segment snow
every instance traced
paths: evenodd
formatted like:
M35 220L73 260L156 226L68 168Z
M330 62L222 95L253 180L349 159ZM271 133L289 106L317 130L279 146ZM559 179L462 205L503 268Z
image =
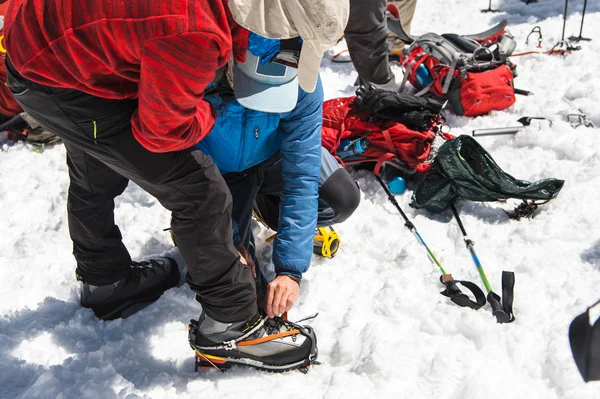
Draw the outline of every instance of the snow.
M312 324L318 335L321 365L312 367L307 375L297 372L274 374L238 367L223 374L216 371L193 372L193 353L187 345L187 322L201 311L187 285L169 291L154 304L127 319L108 322L97 320L90 310L80 308L66 217L68 178L63 146L36 152L21 144L0 151L0 235L2 242L0 257L0 398L110 398L285 397L361 398L366 397L475 399L486 398L600 398L600 384L583 382L572 359L567 334L570 321L598 298L600 282L600 232L596 224L600 214L600 129L570 126L565 115L575 112L561 98L566 97L600 127L600 2L589 1L583 34L595 40L581 43L583 50L564 57L532 55L515 58L519 73L516 86L535 92L533 97L519 96L512 108L474 119L447 115L453 134L469 134L472 129L511 126L522 116L544 116L554 123L536 122L514 136L483 137L478 139L505 171L521 179L560 178L567 182L557 199L542 207L534 220L511 221L503 213L517 204L460 202L459 210L494 290L499 293L501 270L515 271L515 323L498 325L487 306L478 311L458 307L440 295L439 272L428 263L425 252L405 228L402 219L373 178L365 172L355 172L364 195L357 213L336 228L343 242L336 258L328 260L315 257L301 287L301 296L289 317L294 320L319 311ZM525 47L525 37L536 24L542 28L545 49L561 39L563 0L543 0L527 7L518 0L492 1L503 13L480 14L488 0L444 0L419 0L412 33L437 32L473 33L486 29L503 18L509 18L520 51L535 50L536 39ZM137 259L166 252L175 254L167 231L170 214L153 198L132 184L116 202L116 217L132 256ZM410 191L396 198L445 268L457 278L481 283L456 224L448 214L434 215L409 208ZM356 73L350 64L335 64L325 60L321 70L327 98L352 95ZM583 0L570 0L566 36L579 34ZM266 263L271 249L263 240L271 233L257 226L259 254ZM400 81L401 69L394 67Z

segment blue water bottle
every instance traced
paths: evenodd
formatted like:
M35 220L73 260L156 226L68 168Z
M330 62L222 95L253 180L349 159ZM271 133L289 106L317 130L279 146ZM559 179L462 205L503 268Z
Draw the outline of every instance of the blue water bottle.
M432 77L430 73L423 63L422 65L422 63L417 67L416 74L416 78L419 83L423 86L429 86L432 82Z
M395 195L399 195L404 193L406 189L406 182L404 178L402 178L401 173L398 169L386 165L384 172L384 177L387 183L389 189L391 193Z
M357 140L353 140L345 139L341 141L336 153L342 160L346 159L362 157L364 152L366 151L369 146L369 142L366 138L362 138Z

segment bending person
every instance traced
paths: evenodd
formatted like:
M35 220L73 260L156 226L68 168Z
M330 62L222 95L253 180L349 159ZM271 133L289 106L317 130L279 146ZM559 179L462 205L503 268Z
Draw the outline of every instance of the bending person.
M5 17L7 83L20 106L47 130L64 139L70 178L68 205L69 228L77 263L76 276L82 282L81 305L92 309L100 319L118 318L134 307L154 301L179 282L179 270L173 259L157 257L145 262L132 262L114 220L114 198L121 194L131 180L158 199L172 214L172 230L187 267L187 281L203 308L196 343L216 356L227 345L235 343L239 350L226 352L228 361L269 369L295 368L316 353L314 331L291 326L276 318L275 326L258 312L254 280L250 268L242 262L232 242L231 195L219 171L207 156L193 146L210 132L215 120L212 107L203 99L204 91L232 55L243 63L248 43L249 31L272 37L304 36L299 83L308 93L315 90L320 61L326 48L335 43L347 22L347 0L329 0L326 7L303 0L266 9L262 0L175 0L167 2L144 0L119 1L35 0L13 0ZM281 338L277 326L292 332Z

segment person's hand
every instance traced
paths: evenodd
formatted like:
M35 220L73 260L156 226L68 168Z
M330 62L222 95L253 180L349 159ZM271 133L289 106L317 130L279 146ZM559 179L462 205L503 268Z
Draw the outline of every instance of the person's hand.
M239 244L235 246L238 251L240 255L240 261L244 264L250 266L252 273L253 277L255 278L257 277L255 264L253 261L252 257L246 249L242 244Z
M265 309L269 318L274 317L290 310L299 295L299 283L294 277L285 275L280 275L268 284L267 291Z

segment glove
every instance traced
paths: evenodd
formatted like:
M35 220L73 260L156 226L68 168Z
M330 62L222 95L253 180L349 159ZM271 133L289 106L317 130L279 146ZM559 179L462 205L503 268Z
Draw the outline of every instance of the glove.
M393 92L381 89L371 86L368 89L361 85L356 92L356 99L354 100L360 111L368 113L382 118L389 119L389 116L393 116L394 108L397 104L397 101Z
M382 89L379 89L374 86L367 88L360 86L356 92L356 97L354 101L359 111L364 112L378 118L400 122L412 129L421 131L429 129L434 116L440 112L442 107L441 103L435 99L431 98L423 98L405 93L398 93Z

